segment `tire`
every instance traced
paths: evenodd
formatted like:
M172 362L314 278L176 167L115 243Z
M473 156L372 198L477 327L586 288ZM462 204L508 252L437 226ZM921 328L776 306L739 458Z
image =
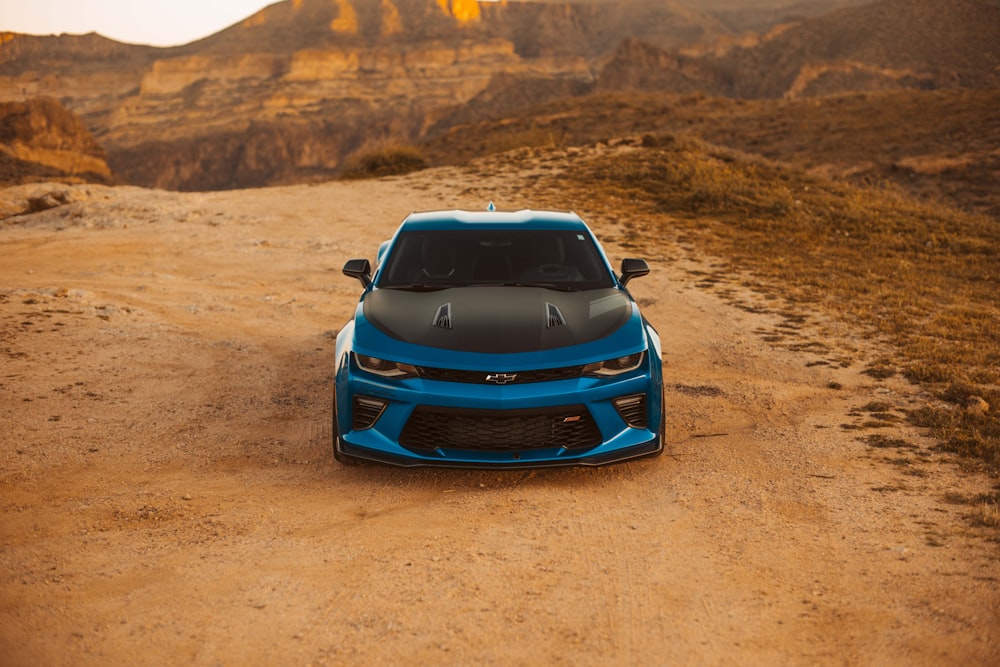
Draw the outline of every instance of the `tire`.
M355 466L360 465L361 461L357 458L346 454L340 451L340 443L341 443L337 416L336 405L336 397L334 397L332 412L332 447L334 459L342 465L349 466Z
M666 417L665 394L661 385L661 412L659 433L660 443L660 449L652 455L653 458L661 456L666 451Z
M666 398L664 389L661 384L661 417L660 434L662 446L659 454L661 454L666 451L667 441L666 437L667 433L666 426Z

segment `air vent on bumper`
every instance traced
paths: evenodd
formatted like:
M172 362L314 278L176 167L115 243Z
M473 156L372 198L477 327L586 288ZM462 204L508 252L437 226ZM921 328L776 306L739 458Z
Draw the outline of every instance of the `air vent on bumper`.
M352 430L363 430L371 428L383 413L386 407L386 402L379 399L362 396L355 396L353 401L352 420Z
M636 428L646 428L647 424L646 394L638 394L614 399L613 404L621 417L629 427Z

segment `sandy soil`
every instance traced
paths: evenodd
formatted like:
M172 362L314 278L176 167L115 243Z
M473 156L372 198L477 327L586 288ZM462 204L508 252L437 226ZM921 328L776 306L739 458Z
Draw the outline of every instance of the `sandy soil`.
M503 209L533 205L525 174L433 170L405 178L237 192L181 195L130 188L74 187L65 206L0 222L0 664L9 665L209 664L230 665L485 664L518 665L1000 665L1000 555L994 534L971 525L949 498L986 492L994 482L958 465L900 420L875 430L864 407L880 401L889 417L926 399L916 387L863 375L864 343L850 335L800 331L846 353L797 351L767 341L787 320L732 305L733 297L698 285L697 271L711 265L663 237L641 251L619 247L621 228L599 217L590 219L613 258L645 254L654 270L632 290L663 335L669 411L667 452L661 458L602 468L507 472L341 468L331 457L329 415L334 335L353 309L360 285L339 273L346 258L370 256L410 209L482 207L492 197ZM8 212L45 185L0 192ZM895 448L874 448L858 438L874 433L906 441Z

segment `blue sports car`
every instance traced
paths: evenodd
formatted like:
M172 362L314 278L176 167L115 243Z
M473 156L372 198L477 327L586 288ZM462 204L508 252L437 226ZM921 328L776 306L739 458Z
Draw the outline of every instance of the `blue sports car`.
M562 465L595 465L659 454L663 447L664 412L660 340L625 287L630 280L650 272L644 259L624 259L617 275L588 226L576 214L545 211L497 212L491 207L485 212L442 211L411 214L379 249L374 272L368 259L348 260L342 272L360 281L364 289L353 317L337 336L332 433L335 459L347 465L366 460L400 465L481 468L517 468Z

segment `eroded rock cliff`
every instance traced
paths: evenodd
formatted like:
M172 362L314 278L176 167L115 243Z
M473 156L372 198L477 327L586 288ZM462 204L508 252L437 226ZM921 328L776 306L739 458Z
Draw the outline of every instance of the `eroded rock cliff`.
M0 185L12 185L47 180L108 183L113 179L103 151L80 119L52 98L38 98L23 102L0 102Z
M105 148L113 170L129 183L177 189L217 189L326 178L337 172L346 157L360 146L387 137L412 141L458 112L471 100L480 98L496 75L502 74L506 92L517 96L517 80L530 81L530 97L585 89L621 38L632 33L663 47L679 46L725 31L718 23L678 5L650 0L610 3L477 2L473 0L288 0L274 4L220 33L188 45L167 49L118 44L97 35L46 37L5 34L0 45L0 98L19 99L41 95L54 95L83 118Z
M871 90L965 88L984 88L1000 86L1000 6L990 0L955 0L946 4L930 0L882 0L859 6L848 7L820 16L780 26L758 39L732 45L726 51L695 57L634 40L623 43L601 74L597 87L603 90L670 90L680 92L694 87L710 94L744 98L799 98Z

